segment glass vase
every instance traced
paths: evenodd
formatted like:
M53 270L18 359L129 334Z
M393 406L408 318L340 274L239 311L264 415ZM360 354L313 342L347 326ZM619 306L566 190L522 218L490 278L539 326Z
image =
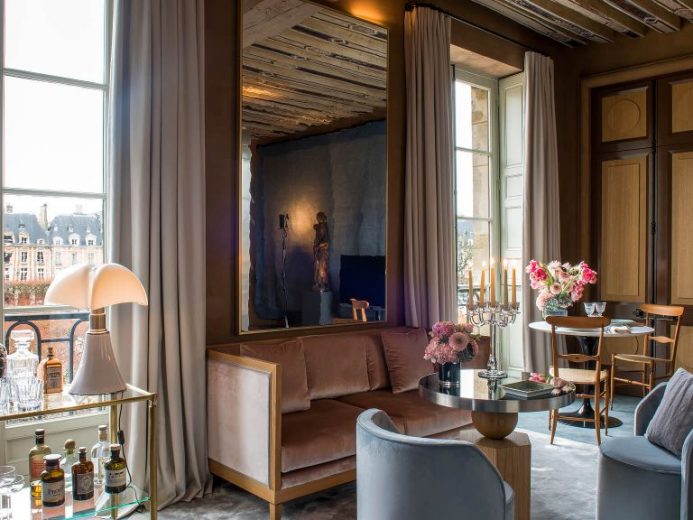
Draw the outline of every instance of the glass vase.
M443 363L438 365L438 376L441 386L446 387L456 387L460 385L460 373L461 367L459 362L455 363Z
M568 316L567 306L555 299L547 301L544 308L542 312L544 318L551 316Z

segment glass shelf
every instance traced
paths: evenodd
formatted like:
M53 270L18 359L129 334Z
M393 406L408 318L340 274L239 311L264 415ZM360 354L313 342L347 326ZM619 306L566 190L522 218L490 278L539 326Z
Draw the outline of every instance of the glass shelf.
M63 520L83 518L118 518L117 511L122 509L128 512L140 505L149 502L150 498L134 486L130 485L121 493L113 495L106 493L101 489L97 488L92 499L85 501L73 501L71 492L66 492L66 501L62 506L54 507L42 507L40 503L34 508L34 500L30 494L30 488L27 486L20 491L12 495L12 517L16 519L47 520Z
M0 421L2 421L47 415L57 413L88 409L98 408L130 402L145 401L153 399L155 395L128 384L127 389L123 392L109 394L82 396L69 394L69 386L66 386L62 394L47 394L38 408L27 410L20 410L14 405L6 412L0 414Z

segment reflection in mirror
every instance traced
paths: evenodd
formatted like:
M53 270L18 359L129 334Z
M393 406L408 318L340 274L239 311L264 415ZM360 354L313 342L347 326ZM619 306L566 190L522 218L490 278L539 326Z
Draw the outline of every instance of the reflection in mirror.
M386 211L386 175L387 171L386 112L387 32L383 28L345 14L301 0L243 0L241 213L240 320L242 332L292 327L371 322L385 320Z

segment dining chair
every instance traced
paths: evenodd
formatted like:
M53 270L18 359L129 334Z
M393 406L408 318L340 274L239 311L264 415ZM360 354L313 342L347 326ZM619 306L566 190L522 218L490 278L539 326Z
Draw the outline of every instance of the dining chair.
M643 343L643 354L637 354L638 346L636 342L635 353L611 354L610 387L611 409L613 409L613 399L615 386L633 385L641 387L644 395L655 387L657 380L669 378L674 374L680 325L684 311L684 306L648 304L642 304L639 309L643 312L646 326L657 317L667 317L675 320L670 329L674 331L672 336L657 336L645 335ZM668 357L657 357L656 348L658 344L668 348ZM617 370L617 365L619 361L639 368ZM663 363L665 367L665 374L657 376L656 371L657 363ZM632 378L639 376L639 380ZM652 355L648 355L648 349Z
M545 319L551 326L551 333L552 365L550 369L551 374L554 379L559 377L564 380L583 387L593 387L593 393L589 393L589 388L584 393L576 394L576 398L589 399L594 399L594 418L590 419L562 416L559 410L552 410L550 414L551 432L550 441L553 445L558 420L589 422L594 422L597 444L601 445L601 414L604 413L605 417L604 425L606 434L608 434L609 380L608 370L602 369L601 354L603 342L604 328L612 321L606 317L573 317L549 316ZM561 354L558 350L558 335L556 331L557 327L563 327L573 329L600 329L597 350L593 355L579 354ZM571 363L584 363L587 368L567 368L558 366L563 359ZM594 363L594 369L586 366L590 363ZM604 400L604 408L600 408L602 399Z
M360 310L360 321L367 322L366 308L367 310L370 305L368 301L364 300L358 300L351 297L352 311L354 321L359 321L359 317L358 313Z

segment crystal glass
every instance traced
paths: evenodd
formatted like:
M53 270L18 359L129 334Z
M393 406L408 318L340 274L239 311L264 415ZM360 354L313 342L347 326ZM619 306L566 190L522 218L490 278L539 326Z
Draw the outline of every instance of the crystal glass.
M34 332L30 330L13 330L10 335L15 344L16 348L15 352L11 354L7 357L7 369L8 377L12 379L24 376L35 376L39 360L36 354L30 352L29 347L34 337Z
M605 311L606 307L606 302L595 302L595 312L598 317L601 317Z
M15 518L12 513L12 495L22 490L24 486L24 476L14 474L14 468L12 468L12 474L4 477L0 477L0 519L3 520Z
M585 311L585 312L588 317L592 316L594 312L595 304L591 302L585 302L583 303Z
M43 381L33 376L25 376L21 377L13 378L12 383L15 389L14 393L17 397L18 408L23 411L36 409L40 407L43 397Z
M2 378L0 381L0 413L5 413L9 410L11 391L11 387L10 383L8 379Z

